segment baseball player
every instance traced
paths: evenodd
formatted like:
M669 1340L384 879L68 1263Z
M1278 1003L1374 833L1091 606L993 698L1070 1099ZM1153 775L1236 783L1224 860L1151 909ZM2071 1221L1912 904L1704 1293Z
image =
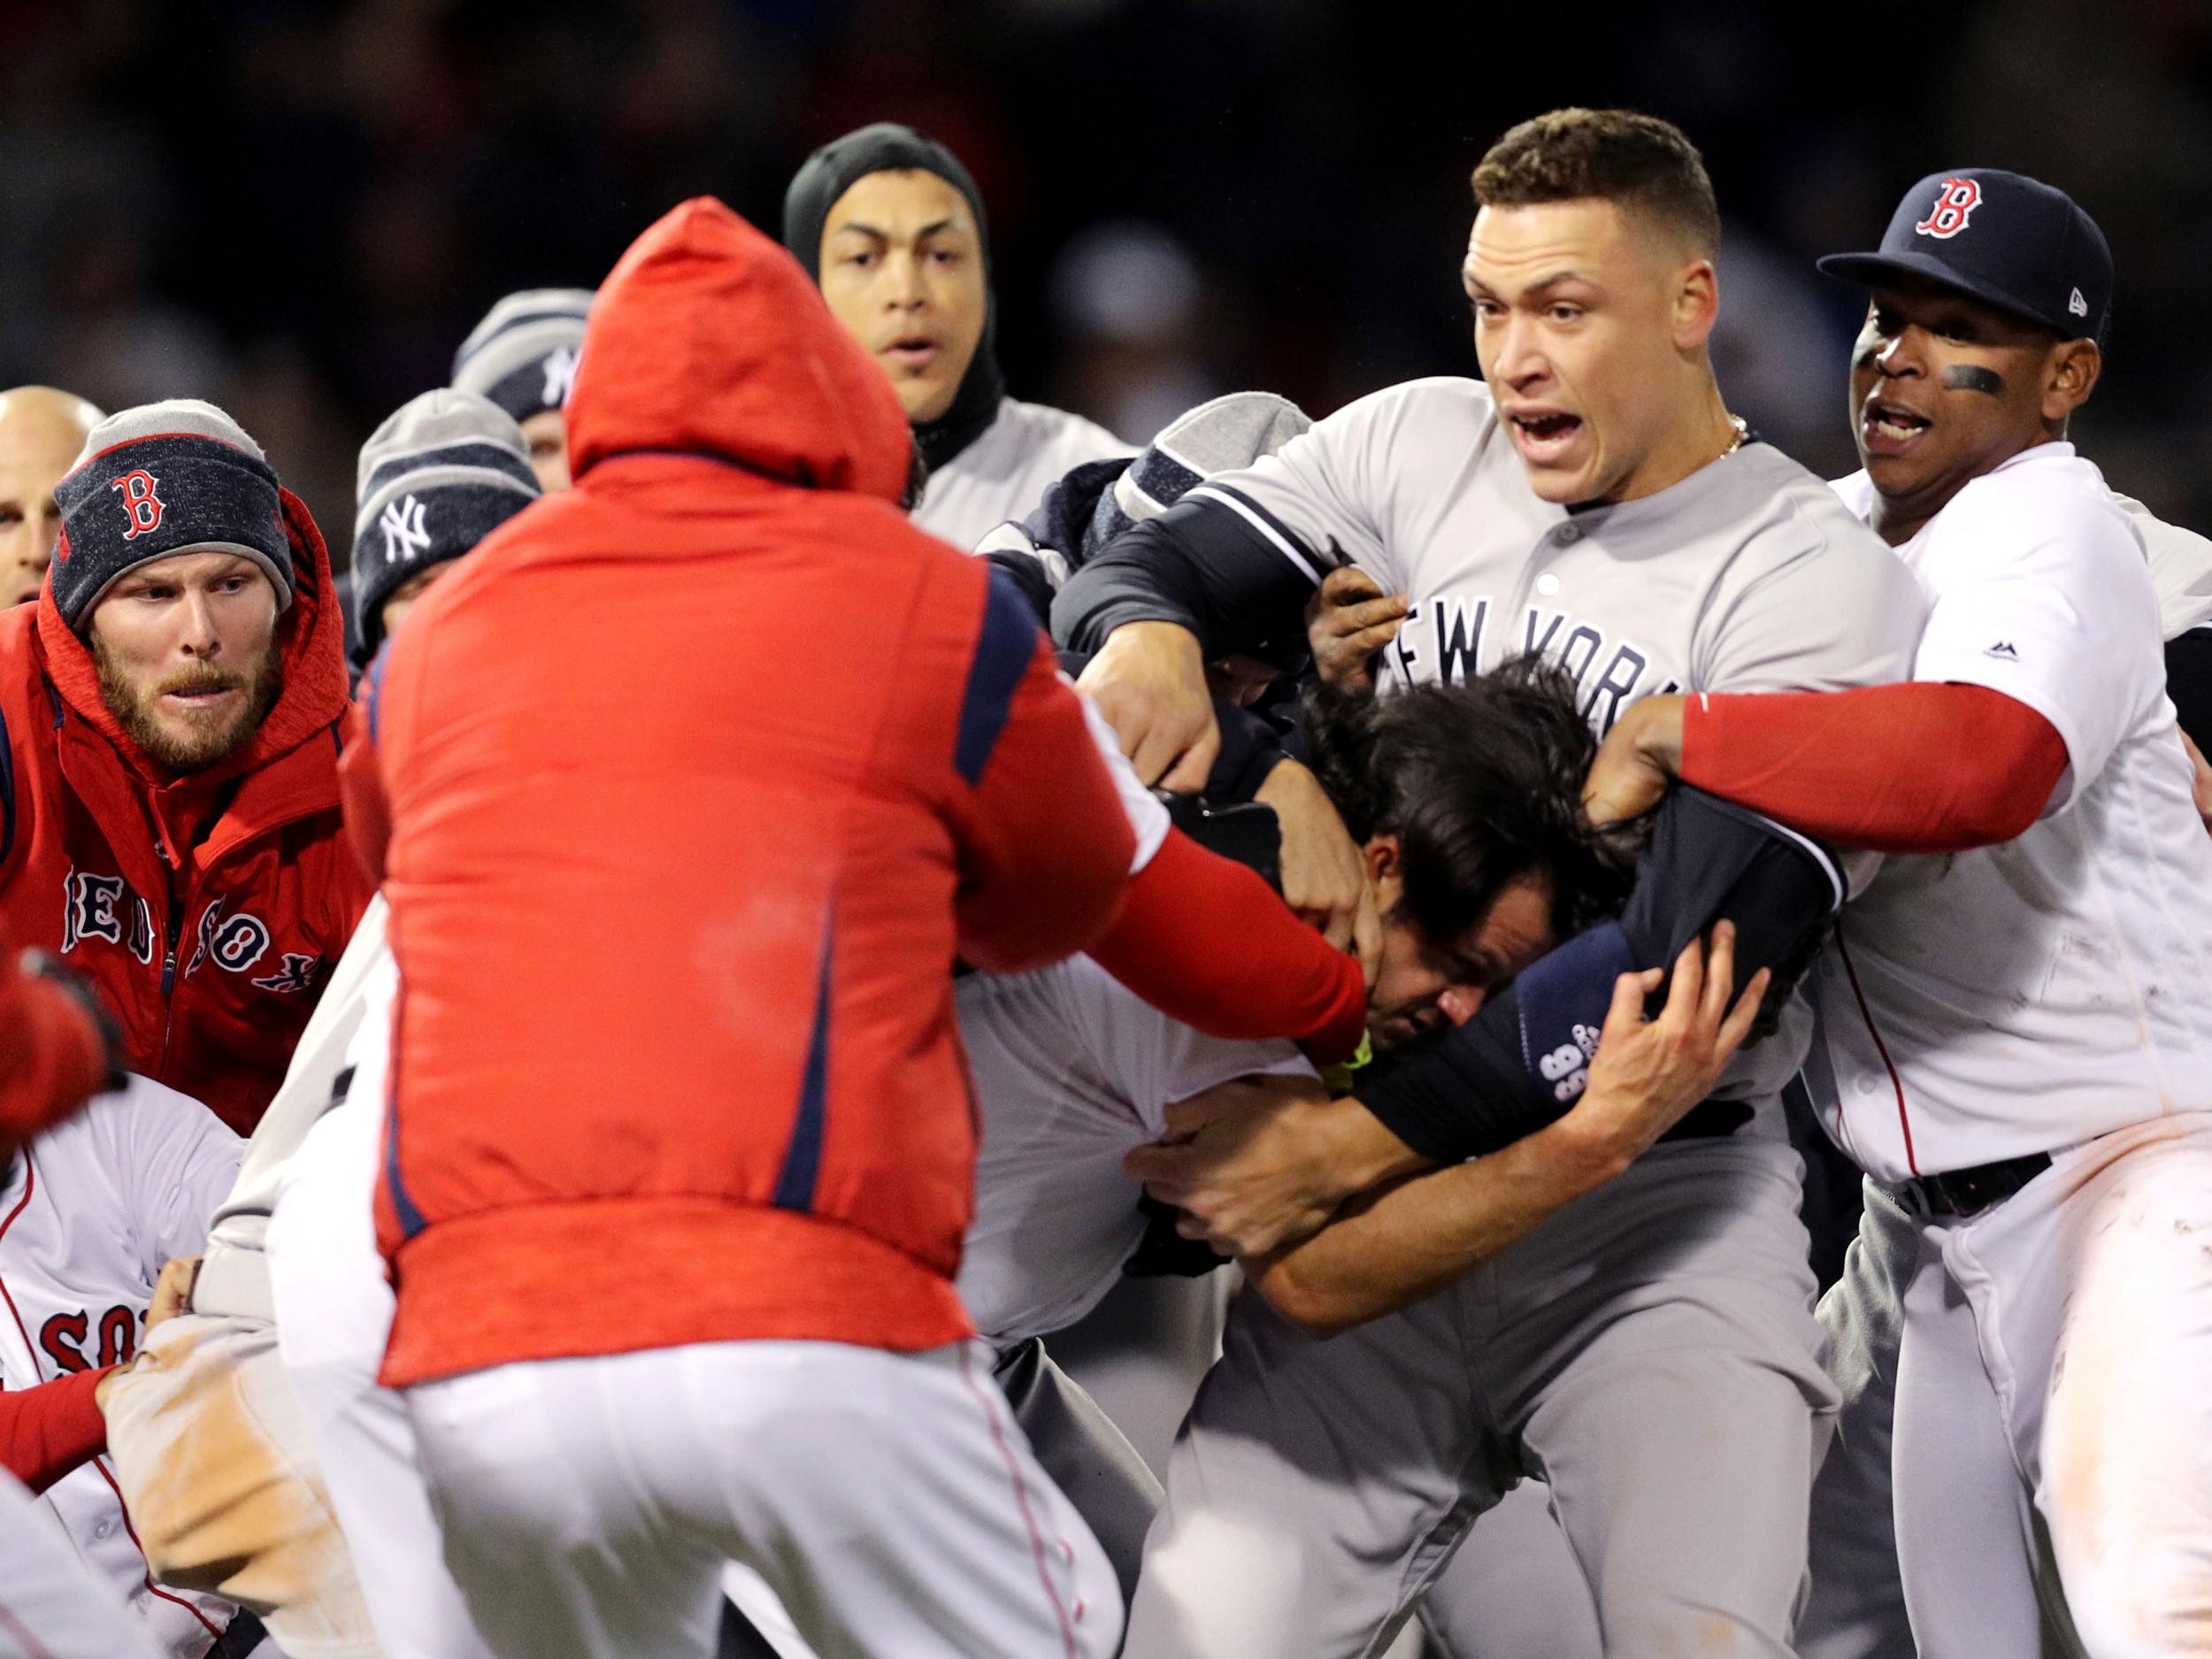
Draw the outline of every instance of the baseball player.
M1876 683L1903 672L1924 607L1906 573L1815 478L1744 434L1728 417L1707 362L1717 215L1695 150L1665 123L1618 112L1561 111L1514 129L1476 172L1478 213L1464 272L1485 380L1418 380L1355 403L1246 472L1215 480L1076 574L1054 607L1064 643L1103 649L1086 675L1145 776L1202 769L1211 744L1197 671L1206 656L1280 628L1336 563L1357 562L1412 610L1383 663L1389 684L1459 680L1523 650L1540 650L1577 678L1586 720L1601 732L1640 697L1676 686L1754 687ZM1133 1654L1379 1653L1475 1515L1527 1468L1542 1473L1594 1586L1611 1650L1784 1654L1802 1576L1809 1485L1834 1393L1819 1370L1795 1158L1782 1138L1777 1094L1802 1052L1807 1020L1793 1002L1778 1035L1739 1058L1717 1093L1744 1111L1715 1112L1430 1301L1320 1345L1251 1301L1233 1312L1229 1346L1179 1444L1131 1620ZM1471 1127L1487 1081L1520 1064L1517 996L1505 995L1398 1075L1330 1108L1293 1114L1143 1158L1210 1226L1264 1248L1311 1228L1372 1183L1513 1138L1526 1120ZM1417 1234L1331 1286L1358 1317L1419 1290L1421 1259L1466 1260L1479 1244L1440 1202ZM1495 1179L1487 1159L1438 1175L1445 1188ZM1555 1054L1571 1094L1586 1044L1574 1039ZM1383 1294L1358 1306L1361 1274Z
M146 1659L153 1651L143 1629L127 1615L112 1588L96 1582L50 1505L36 1503L17 1481L0 1475L0 1659ZM76 1110L111 1079L111 1041L89 1000L50 965L23 972L11 957L0 954L0 1026L10 1037L0 1055L0 1154L12 1163L21 1142ZM65 1383L0 1394L0 1411L72 1384ZM77 1458L73 1445L39 1471L41 1488ZM65 1434L49 1434L39 1425L42 1454ZM12 1454L24 1425L18 1422L8 1431ZM97 1446L96 1428L79 1437L84 1446ZM9 1456L10 1468L32 1460Z
M1041 966L1097 936L1126 888L1134 837L1032 612L1003 580L902 522L912 439L883 375L829 316L795 260L716 202L675 208L625 254L595 302L571 414L576 489L502 529L410 617L373 687L366 733L392 810L387 890L401 986L377 1228L397 1296L383 1380L405 1390L449 1565L495 1653L706 1654L714 1640L722 1562L736 1555L766 1576L817 1647L926 1655L1107 1654L1119 1637L1118 1594L1104 1557L1010 1424L951 1283L973 1176L970 1105L950 1011L954 950L988 969ZM836 626L792 631L835 606Z
M0 1187L0 1289L4 1289L5 1317L0 1317L0 1379L12 1392L127 1363L135 1355L163 1269L170 1261L198 1255L214 1204L235 1176L242 1142L202 1105L144 1078L134 1077L19 1148ZM109 1456L95 1455L45 1489L41 1500L65 1528L85 1567L124 1600L160 1653L191 1659L206 1652L238 1609L230 1601L166 1585L158 1540L146 1536L124 1504Z
M791 180L784 203L783 241L818 282L833 313L883 368L905 409L927 477L913 518L924 528L965 549L1003 522L1028 515L1053 484L1082 462L1130 454L1130 446L1080 416L1007 396L996 350L997 312L984 205L972 177L949 149L911 128L884 121L861 128L815 150Z
M2164 690L2160 605L2134 519L2066 440L2067 422L2096 386L2113 288L2111 257L2094 222L2062 192L2016 174L1973 168L1929 176L1905 196L1877 253L1831 257L1822 268L1872 289L1850 380L1863 473L1839 487L1910 569L1933 602L1909 684L1836 697L1671 699L1623 724L1592 782L1598 810L1634 807L1656 780L1677 772L1843 841L1904 852L1848 912L1817 978L1825 1045L1816 1052L1831 1133L1869 1171L1865 1219L1845 1279L1822 1310L1846 1406L1838 1452L1822 1476L1810 1634L1824 1655L2036 1653L2047 1609L2068 1645L2097 1659L2192 1652L2201 1645L2212 1555L2212 1435L2202 1379L2212 1278L2212 849L2194 819L2190 770Z
M172 1553L202 1561L220 1555L288 1651L335 1655L376 1652L366 1601L336 1517L377 1523L385 1506L373 1500L355 1509L343 1482L326 1481L319 1455L331 1409L287 1373L268 1238L275 1194L312 1126L331 1106L349 1044L365 1019L388 1016L389 998L370 998L378 971L389 973L380 899L366 910L307 1027L269 1112L257 1128L235 1186L216 1212L189 1317L163 1334L160 1373L125 1379L114 1409L119 1469L134 1508L178 1517ZM353 564L363 637L380 646L411 602L489 532L539 497L523 433L501 409L474 394L439 388L413 399L380 425L362 450ZM379 1580L383 1617L402 1624L386 1644L396 1654L442 1652L409 1624L457 1599L444 1571L418 1478L411 1490L419 1582ZM220 1479L257 1491L257 1531L234 1526L216 1544L184 1507L219 1512L211 1494L217 1478L196 1449L218 1432L227 1437ZM366 1290L339 1279L353 1257L326 1264L332 1280L288 1310L303 1327L381 1302L388 1322L389 1292L379 1275ZM374 1271L365 1187L351 1216L363 1237L359 1260ZM230 1425L237 1402L247 1402L251 1433ZM373 1546L389 1534L370 1525L357 1534Z
M416 599L484 536L543 494L534 467L536 458L526 434L506 412L488 399L463 390L442 389L422 394L386 419L361 449L350 568L354 578L356 664L365 668Z
M182 400L127 410L96 426L58 492L65 537L38 603L0 612L0 916L15 943L50 949L93 984L124 1030L127 1064L206 1102L235 1130L249 1131L274 1089L321 985L371 889L343 836L338 805L336 726L348 707L341 623L321 535L248 434L212 405Z
M0 609L35 601L51 565L61 526L61 511L55 499L55 485L71 470L90 429L103 419L101 412L83 398L47 387L27 385L0 393Z
M453 389L487 398L518 423L527 441L530 465L543 493L555 493L570 488L571 473L565 411L572 388L593 292L582 289L549 288L521 291L502 298L463 342L457 353L450 383Z

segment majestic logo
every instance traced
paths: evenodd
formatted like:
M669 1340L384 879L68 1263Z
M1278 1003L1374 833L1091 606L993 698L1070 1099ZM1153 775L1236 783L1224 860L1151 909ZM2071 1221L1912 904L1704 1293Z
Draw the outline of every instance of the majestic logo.
M143 469L136 469L111 480L111 487L120 494L130 526L123 533L127 541L157 529L166 507L157 493L158 479Z
M1994 658L2015 662L2019 661L2017 650L2009 641L1999 641L1985 649L1985 654Z
M1971 213L1982 200L1978 181L1958 176L1943 181L1937 202L1926 218L1915 224L1916 233L1939 239L1949 239L1966 228Z
M426 510L411 493L398 503L388 503L379 518L379 526L384 536L387 560L395 565L410 564L430 548L432 538L426 527Z
M541 400L548 408L565 408L572 393L580 359L579 348L565 345L548 353L541 365L545 378Z
M2089 308L2086 301L2080 289L2077 287L2071 289L2068 303L2068 309L2070 314L2084 318L2087 316Z

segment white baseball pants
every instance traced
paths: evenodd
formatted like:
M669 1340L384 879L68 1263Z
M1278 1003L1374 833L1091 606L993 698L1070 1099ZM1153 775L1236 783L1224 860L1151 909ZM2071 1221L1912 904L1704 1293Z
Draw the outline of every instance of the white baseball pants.
M1838 1461L1824 1472L1814 1518L1814 1618L1823 1655L1911 1654L1939 1659L2076 1651L2100 1659L2212 1655L2212 1116L2185 1113L2112 1133L2067 1152L2022 1192L1970 1219L1918 1218L1873 1187L1850 1270L1823 1313L1838 1352L1863 1360L1847 1387ZM1886 1582L1875 1571L1884 1522L1893 1522L1897 1570Z
M36 1502L14 1479L0 1474L0 1659L151 1659L154 1650L142 1624L127 1614L109 1586L93 1580L50 1508Z
M405 1392L450 1567L488 1644L502 1659L538 1659L549 1653L618 1659L709 1659L714 1651L724 1562L734 1559L761 1575L821 1659L1111 1659L1122 1628L1120 1592L1103 1551L1031 1455L978 1343L907 1355L841 1344L761 1340L511 1364L418 1386Z
M363 1090L316 1122L291 1161L268 1228L267 1252L280 1348L332 1505L344 1532L370 1619L385 1650L396 1659L488 1659L489 1653L447 1567L419 1465L412 1425L401 1396L377 1383L396 1303L373 1237L373 1194L383 1113L380 1088Z

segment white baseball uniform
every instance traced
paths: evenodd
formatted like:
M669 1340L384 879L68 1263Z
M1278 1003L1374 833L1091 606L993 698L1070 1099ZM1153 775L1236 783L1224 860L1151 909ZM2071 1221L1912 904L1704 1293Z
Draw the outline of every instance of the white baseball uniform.
M2143 503L2116 494L2115 499L2126 511L2142 537L2159 605L2162 633L2169 640L2193 630L2212 627L2212 539L2158 518Z
M201 1251L210 1215L235 1177L243 1143L204 1106L152 1080L134 1076L125 1088L96 1097L82 1112L29 1142L0 1182L0 1281L7 1308L0 1324L0 1380L20 1388L132 1357L162 1265ZM38 1501L58 1516L83 1564L127 1603L160 1653L185 1659L204 1653L237 1609L221 1599L155 1586L104 1455L56 1482Z
M285 1164L266 1227L266 1272L281 1350L332 1506L345 1533L361 1594L385 1650L398 1659L489 1659L443 1557L442 1537L432 1513L404 1400L376 1381L393 1317L394 1298L373 1235L373 1199L384 1117L391 1016L399 976L385 936L388 910L380 896L366 911L319 1007L349 1032L337 1070L352 1075L338 1102L319 1115Z
M2160 607L2138 531L2095 470L2063 442L2035 446L1968 485L1900 551L1933 603L1914 677L1988 685L2037 709L2064 738L2070 765L2039 822L2012 843L1952 856L1897 859L1849 910L1816 977L1824 1039L1809 1068L1832 1134L1870 1173L1866 1217L1845 1278L1821 1310L1845 1406L1837 1451L1821 1474L1806 1653L1827 1659L1916 1651L1925 1659L2037 1652L2047 1617L2093 1659L2200 1651L2212 1594L2212 849L2191 805L2190 774L2163 691ZM2051 1165L2016 1194L1966 1218L1928 1215L1909 1178L2044 1153ZM1847 479L1838 488L1863 511L1871 493Z
M1544 1472L1617 1651L1783 1654L1803 1572L1804 1510L1833 1392L1819 1371L1796 1156L1784 1141L1778 1094L1801 1057L1810 1016L1798 1010L1777 1037L1738 1059L1718 1092L1756 1106L1754 1124L1732 1137L1669 1144L1439 1297L1323 1344L1301 1336L1254 1297L1233 1309L1225 1351L1179 1439L1131 1619L1131 1659L1379 1653L1478 1516L1525 1471ZM1924 608L1906 572L1816 478L1765 445L1749 443L1652 497L1571 513L1536 497L1481 382L1440 378L1399 386L1349 405L1248 470L1209 481L1187 495L1240 521L1309 585L1341 559L1411 596L1412 615L1383 660L1388 681L1461 680L1533 649L1576 677L1591 724L1601 732L1636 697L1671 689L1834 688L1901 678Z
M1247 1075L1312 1075L1312 1068L1289 1042L1228 1041L1206 1036L1153 1009L1088 958L1079 956L1037 972L1016 976L970 975L956 987L961 1033L976 1084L983 1131L978 1163L976 1204L956 1283L979 1332L996 1346L1061 1331L1090 1311L1116 1283L1146 1230L1137 1206L1143 1189L1120 1168L1126 1152L1164 1135L1166 1106Z
M921 498L910 517L918 526L964 549L971 549L1003 521L1025 518L1040 505L1046 492L1069 472L1087 462L1134 454L1133 449L1101 426L1067 411L1004 397L990 426L952 460L929 472Z
M13 1479L0 1474L0 1659L153 1659L154 1651L143 1625L126 1612L111 1585L96 1582L50 1508L36 1501Z

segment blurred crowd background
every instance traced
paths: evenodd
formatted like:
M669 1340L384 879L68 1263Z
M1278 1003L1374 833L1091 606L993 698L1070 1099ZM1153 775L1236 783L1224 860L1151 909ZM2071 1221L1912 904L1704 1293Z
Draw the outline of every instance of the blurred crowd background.
M1320 413L1411 375L1476 372L1456 273L1471 212L1466 177L1487 144L1515 120L1563 102L1627 104L1679 121L1704 150L1726 218L1717 357L1723 390L1763 434L1824 473L1853 465L1843 403L1855 296L1812 273L1817 253L1874 244L1899 194L1923 173L1970 164L2024 170L2072 191L2112 238L2120 280L2106 380L2075 435L2115 483L2179 521L2212 530L2212 6L2200 0L1867 0L1848 8L1740 4L1402 5L1357 0L5 0L0 18L0 381L49 380L114 408L164 396L206 396L238 414L345 552L357 444L398 403L447 379L453 348L495 298L516 287L595 284L636 233L680 197L710 191L773 231L789 174L814 145L872 119L902 119L945 140L969 163L989 201L1010 386L1142 439L1168 417L1223 389L1269 388Z

